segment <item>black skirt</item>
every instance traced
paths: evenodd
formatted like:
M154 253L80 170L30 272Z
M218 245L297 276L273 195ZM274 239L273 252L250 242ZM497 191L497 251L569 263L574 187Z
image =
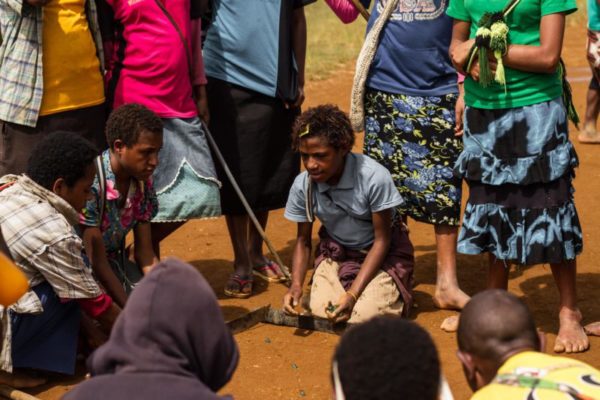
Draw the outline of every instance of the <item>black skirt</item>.
M267 211L285 207L289 191L295 177L299 173L300 163L299 155L291 150L291 130L295 119L300 113L299 109L288 110L280 99L268 96L213 78L209 78L207 88L210 113L210 130L218 146L243 193L254 211ZM222 183L221 202L222 213L226 215L238 215L246 212L215 154L213 154L218 177Z

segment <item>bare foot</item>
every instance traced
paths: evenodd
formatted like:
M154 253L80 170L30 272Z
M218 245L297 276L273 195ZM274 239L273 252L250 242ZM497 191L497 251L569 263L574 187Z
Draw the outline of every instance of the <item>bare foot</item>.
M447 317L440 326L440 328L446 332L456 332L458 328L459 318L459 316L454 316Z
M585 330L586 334L596 336L600 336L600 322L595 322L590 324L589 324L584 327L584 332Z
M586 351L589 347L589 340L580 322L582 318L580 311L577 309L573 310L564 307L559 314L559 320L560 326L554 347L554 352L559 353L565 352L568 353L574 353Z
M436 290L435 294L433 298L433 302L436 307L441 309L456 310L461 310L471 298L466 294L458 287L449 288L445 289L438 286Z
M47 380L46 378L32 377L27 375L23 373L9 373L4 371L0 371L0 384L4 384L14 389L19 389L30 388L38 386L44 384Z

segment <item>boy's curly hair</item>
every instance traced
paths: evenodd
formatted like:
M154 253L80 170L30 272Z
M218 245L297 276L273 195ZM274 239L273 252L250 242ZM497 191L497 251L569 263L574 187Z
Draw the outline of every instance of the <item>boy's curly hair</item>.
M130 103L120 106L111 113L107 121L105 133L110 148L114 150L114 142L118 139L122 141L128 148L137 143L139 136L142 131L147 131L156 134L162 134L163 130L163 124L160 118L150 110L141 104Z
M310 108L299 116L295 122L292 133L292 146L295 151L298 151L301 139L312 137L321 137L325 139L329 145L335 148L350 151L354 145L355 137L348 116L336 106L331 104L325 104Z
M49 135L37 144L33 149L29 158L26 173L32 180L50 191L57 179L62 178L68 187L72 188L79 180L84 178L87 166L92 166L98 152L91 143L78 134L70 132L58 131Z

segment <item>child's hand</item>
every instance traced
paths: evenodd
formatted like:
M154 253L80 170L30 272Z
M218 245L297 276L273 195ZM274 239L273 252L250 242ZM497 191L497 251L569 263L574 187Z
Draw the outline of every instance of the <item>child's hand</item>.
M330 319L335 323L344 322L350 319L351 314L354 307L356 303L355 298L347 292L342 295L338 301L338 303L333 305L333 312L330 308L326 309L326 313L329 319Z
M299 313L295 309L298 305L302 296L302 288L298 285L292 285L284 297L283 303L283 307L285 312L293 315L298 315Z
M474 39L470 39L458 45L452 49L450 56L453 64L458 72L466 76L468 71L464 71L465 65L471 49L474 44L475 40Z

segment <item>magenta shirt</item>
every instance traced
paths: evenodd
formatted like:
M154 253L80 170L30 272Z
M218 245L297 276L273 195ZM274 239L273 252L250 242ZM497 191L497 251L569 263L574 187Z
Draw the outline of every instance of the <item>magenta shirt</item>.
M163 118L191 118L197 116L197 111L193 97L186 51L176 29L154 0L106 0L113 9L115 21L120 26L116 41L108 44L107 61L108 68L107 79L110 87L115 83L110 81L116 79L113 108L128 103L141 103ZM192 51L193 69L193 85L199 85L206 83L200 45L200 20L190 20L190 0L162 0L169 12L177 23Z

